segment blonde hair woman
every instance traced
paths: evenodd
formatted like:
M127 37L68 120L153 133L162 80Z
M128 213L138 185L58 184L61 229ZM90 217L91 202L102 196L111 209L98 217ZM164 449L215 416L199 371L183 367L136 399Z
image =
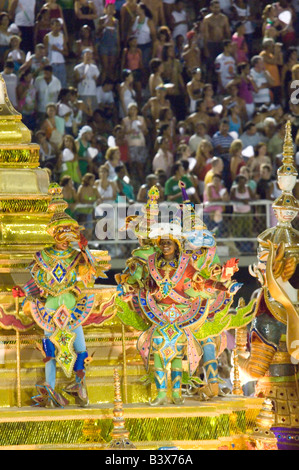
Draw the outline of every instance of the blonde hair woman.
M199 191L201 197L204 191L204 182L205 176L212 167L210 162L213 157L213 147L210 141L206 140L207 139L202 139L197 148L196 157L196 164L194 170L194 172L197 176L199 180Z
M245 162L243 159L242 155L243 145L241 140L237 139L232 142L232 143L230 147L230 169L231 181L233 182L238 174L242 166L245 166Z

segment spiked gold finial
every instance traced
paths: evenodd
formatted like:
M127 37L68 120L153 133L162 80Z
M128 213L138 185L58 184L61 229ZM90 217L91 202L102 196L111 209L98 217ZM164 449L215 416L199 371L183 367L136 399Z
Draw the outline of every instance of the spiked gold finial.
M8 95L7 90L6 84L2 75L0 73L0 145L5 144L27 144L31 142L31 133L27 127L22 123L22 115L16 111L11 102Z
M282 160L282 164L278 170L277 169L278 184L281 190L284 191L291 192L295 186L298 174L296 167L294 163L294 146L292 136L292 131L291 122L287 120L286 126L286 130L283 148Z
M136 448L133 443L129 439L129 431L126 430L124 417L123 406L121 395L120 378L116 368L114 371L114 408L113 415L114 413L113 424L113 429L111 433L112 440L107 448L112 449L119 449L124 450L129 449L131 450Z
M294 148L294 146L292 136L292 129L290 120L289 119L286 123L285 130L286 130L283 148L283 162L287 159L291 158L293 162Z
M252 444L256 450L277 450L277 440L275 435L271 428L273 425L275 420L273 408L273 405L270 399L266 398L264 402L261 410L259 414L256 419L256 423L257 425L253 432L253 434L249 436L249 440Z

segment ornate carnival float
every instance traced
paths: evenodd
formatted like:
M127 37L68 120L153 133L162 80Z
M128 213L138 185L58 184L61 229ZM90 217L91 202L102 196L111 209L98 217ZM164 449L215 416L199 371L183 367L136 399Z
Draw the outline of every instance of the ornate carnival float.
M283 195L274 204L279 223L259 237L259 264L251 270L262 284L261 291L246 305L242 298L234 307L235 295L242 286L235 278L239 262L234 258L222 264L217 254L216 240L193 209L182 186L184 202L169 224L158 219L157 192L155 188L150 192L143 213L127 219L125 229L134 230L138 245L126 263L124 271L116 275L116 285L103 285L101 279L105 278L110 267L110 257L106 251L90 250L78 224L65 213L66 205L58 185L50 185L47 171L39 167L39 147L31 142L31 135L7 97L5 83L0 79L0 274L1 384L0 448L17 449L155 449L163 447L182 449L235 449L276 448L282 434L287 432L287 440L296 427L297 383L296 369L298 318L296 285L291 288L297 265L298 235L291 225L291 215L284 216L286 208L297 214L297 201L291 197L291 182L296 178L287 134L283 165L277 174ZM236 333L236 353L234 357L234 388L230 395L221 392L217 358L226 346L227 330ZM243 397L239 376L239 367L252 374L252 362L258 362L257 397ZM283 404L288 406L289 413L282 422ZM248 346L249 331L250 355L245 350ZM199 376L199 366L203 371L203 378Z
M282 159L282 164L277 172L277 180L281 193L272 206L277 219L277 225L268 229L259 235L258 263L253 266L251 272L259 280L261 287L256 293L257 297L261 300L258 314L253 321L249 333L249 345L247 329L240 330L237 335L239 365L251 378L257 381L255 389L257 396L264 397L272 406L274 418L271 428L276 437L279 449L299 449L299 400L298 377L299 336L298 297L298 286L299 232L293 228L292 223L299 211L299 204L293 193L298 174L294 162L294 148L291 135L291 125L289 121L286 125L286 133Z

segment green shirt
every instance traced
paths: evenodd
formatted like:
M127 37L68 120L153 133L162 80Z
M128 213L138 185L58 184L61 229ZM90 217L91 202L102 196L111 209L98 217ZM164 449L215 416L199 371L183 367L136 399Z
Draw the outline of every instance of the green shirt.
M60 5L63 10L73 10L74 8L74 0L59 0L57 1L58 5Z
M183 201L181 189L179 185L179 181L173 176L168 179L165 184L165 196L172 196L176 194L179 195L174 199L172 200L173 202L182 203ZM188 176L184 175L181 179L185 184L187 189L191 187L193 187L192 183Z

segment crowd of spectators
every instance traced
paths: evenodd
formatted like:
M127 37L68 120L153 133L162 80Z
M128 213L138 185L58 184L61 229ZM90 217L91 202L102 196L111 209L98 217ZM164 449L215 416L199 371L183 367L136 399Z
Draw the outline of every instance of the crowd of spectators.
M245 0L75 0L0 0L0 66L11 102L23 117L23 121L32 132L32 140L40 145L40 166L47 168L51 179L60 183L71 214L86 223L86 233L91 240L94 236L92 221L101 215L100 206L101 202L115 202L120 195L130 202L145 202L148 189L155 184L160 187L160 201L182 202L179 180L184 180L190 200L207 203L205 218L209 228L217 228L219 236L225 212L237 214L239 222L234 234L239 237L252 234L254 217L248 217L254 210L249 202L256 200L272 200L276 197L274 181L281 158L286 120L291 119L295 150L299 141L299 100L294 85L299 78L298 46L299 0L281 0L277 2Z

